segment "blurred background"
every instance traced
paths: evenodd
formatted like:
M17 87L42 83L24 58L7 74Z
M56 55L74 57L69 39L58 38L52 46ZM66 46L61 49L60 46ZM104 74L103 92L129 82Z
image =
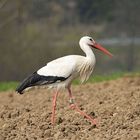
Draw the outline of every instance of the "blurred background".
M105 55L98 51L94 50L96 54L97 61L95 69L94 74L110 74L116 72L123 72L140 71L140 27L139 29L140 21L140 0L66 0L4 0L0 0L0 71L1 75L0 77L0 81L8 81L21 80L34 71L45 65L47 62L59 57L70 54L79 54L84 55L79 46L79 40L82 36L87 35L92 36L96 41L109 50L114 54L114 57L110 59L109 57Z

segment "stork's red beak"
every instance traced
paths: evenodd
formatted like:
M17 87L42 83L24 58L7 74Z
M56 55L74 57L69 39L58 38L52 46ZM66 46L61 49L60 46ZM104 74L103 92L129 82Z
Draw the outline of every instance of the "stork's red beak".
M94 45L91 47L93 47L100 50L106 54L111 57L113 56L108 50L104 48L99 44L94 42Z

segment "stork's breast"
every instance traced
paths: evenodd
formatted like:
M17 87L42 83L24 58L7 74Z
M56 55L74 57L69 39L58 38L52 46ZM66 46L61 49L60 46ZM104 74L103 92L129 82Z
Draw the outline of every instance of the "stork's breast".
M82 83L85 81L87 81L92 73L93 69L94 69L94 65L90 63L86 62L87 63L83 63L80 67L79 65L78 73L79 72L80 79Z

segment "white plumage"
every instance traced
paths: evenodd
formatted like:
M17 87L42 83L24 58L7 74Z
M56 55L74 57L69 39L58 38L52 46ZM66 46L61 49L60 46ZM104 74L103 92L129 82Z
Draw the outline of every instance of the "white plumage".
M107 55L112 56L112 54L95 42L92 38L88 36L85 36L80 39L79 44L81 48L86 55L86 56L75 55L71 55L59 58L48 63L47 64L47 65L43 67L36 72L35 72L25 79L21 84L16 90L18 93L22 94L22 91L28 87L40 85L46 85L50 87L52 87L56 89L56 92L53 101L52 120L53 125L54 123L54 116L56 103L56 99L58 94L59 89L66 88L68 89L69 96L70 100L69 100L71 105L82 115L86 117L88 119L93 123L95 124L95 121L89 116L83 112L74 104L70 87L72 82L75 78L80 77L81 82L87 81L92 72L94 68L96 60L95 57L94 53L92 51L91 47L94 48L98 49L102 51L107 54Z
M70 55L68 56L62 57L48 63L48 64L37 71L38 74L44 76L55 76L69 78L65 81L61 82L57 82L57 89L64 88L66 88L71 84L72 80L80 76L81 82L83 82L88 79L91 74L95 64L95 61L91 62L91 60L89 59L85 59L85 57L83 56L74 55ZM56 88L56 83L52 83L54 84L49 85L47 85L52 87L55 86Z
M78 77L80 77L81 82L87 81L92 72L95 64L95 57L90 47L87 43L91 43L91 37L86 36L86 37L81 38L80 42L79 43L81 48L86 54L86 56L75 55L71 55L59 58L48 63L48 64L37 71L38 74L44 76L52 76L65 77L65 78L69 77L68 79L62 82L53 83L53 84L47 86L53 87L57 87L57 89L64 88L66 88L71 84L72 80ZM94 42L93 38L92 41Z

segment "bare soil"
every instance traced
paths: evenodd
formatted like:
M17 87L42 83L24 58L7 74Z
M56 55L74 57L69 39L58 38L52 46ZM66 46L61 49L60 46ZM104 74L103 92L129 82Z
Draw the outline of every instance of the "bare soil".
M76 102L80 107L84 111L89 114L94 118L97 118L98 122L98 126L94 126L88 121L73 110L69 109L68 95L66 91L61 92L58 97L57 103L56 118L56 122L53 128L50 122L51 114L52 99L53 93L47 89L43 88L36 89L27 91L24 95L20 95L13 91L5 92L0 92L0 140L140 140L140 77L127 77L129 76L115 80L98 83L73 86L73 93Z

